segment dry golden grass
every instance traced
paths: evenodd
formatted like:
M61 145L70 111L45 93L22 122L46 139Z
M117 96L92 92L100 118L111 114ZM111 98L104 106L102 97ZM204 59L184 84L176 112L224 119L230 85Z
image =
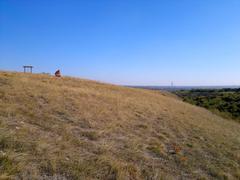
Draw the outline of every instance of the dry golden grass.
M147 90L133 89L73 78L57 78L45 75L0 72L0 179L118 179L122 180L145 179L240 179L240 124L219 117L206 110L184 103L168 93Z

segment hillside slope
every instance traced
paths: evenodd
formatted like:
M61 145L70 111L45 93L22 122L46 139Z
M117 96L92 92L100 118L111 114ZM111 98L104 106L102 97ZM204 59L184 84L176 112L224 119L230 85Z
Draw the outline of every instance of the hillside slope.
M45 75L36 75L18 73L0 72L0 178L47 179L152 179L210 179L214 178L223 179L240 179L240 124L223 119L206 110L183 102L167 93L147 90L133 89L73 78L57 78Z

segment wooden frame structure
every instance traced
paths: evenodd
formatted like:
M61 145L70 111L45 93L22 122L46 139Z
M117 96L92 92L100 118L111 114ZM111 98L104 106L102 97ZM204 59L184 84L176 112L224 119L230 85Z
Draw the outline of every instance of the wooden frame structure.
M26 72L32 73L33 66L23 66L24 70L24 73L28 73Z

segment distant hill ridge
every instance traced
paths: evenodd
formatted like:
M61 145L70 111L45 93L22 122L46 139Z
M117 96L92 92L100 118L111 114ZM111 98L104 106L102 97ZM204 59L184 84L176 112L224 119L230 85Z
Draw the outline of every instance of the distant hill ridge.
M0 179L104 179L130 179L228 179L240 179L240 173L240 124L219 117L204 109L183 102L174 95L166 92L129 88L69 77L58 78L47 75L4 72L0 72Z
M213 90L230 89L236 89L240 90L240 86L125 86L128 87L139 88L143 89L160 90L174 91L179 90Z

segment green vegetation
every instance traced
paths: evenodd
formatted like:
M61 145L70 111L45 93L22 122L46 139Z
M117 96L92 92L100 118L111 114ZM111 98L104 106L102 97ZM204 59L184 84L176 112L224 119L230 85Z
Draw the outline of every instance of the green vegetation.
M225 118L233 119L239 122L240 122L240 89L231 89L211 90L205 90L199 89L197 90L183 90L175 92L176 94L182 98L186 102L188 102L192 104L206 108L219 115L220 115Z

